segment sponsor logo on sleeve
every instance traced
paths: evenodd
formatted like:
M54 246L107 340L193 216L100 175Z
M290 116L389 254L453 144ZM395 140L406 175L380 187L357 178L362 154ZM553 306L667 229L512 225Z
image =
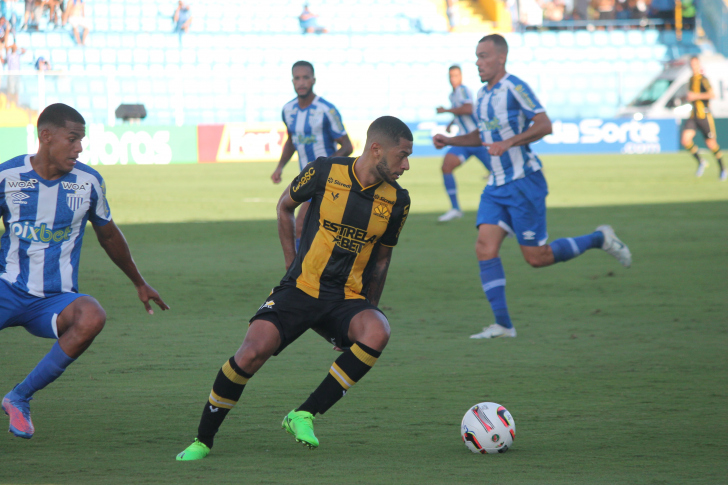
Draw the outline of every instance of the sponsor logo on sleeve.
M292 187L293 192L297 192L300 188L307 184L312 178L315 173L315 169L312 167L308 169L306 173L302 175L295 187Z
M516 91L521 97L523 101L530 109L534 109L536 106L524 85L519 84L514 87Z

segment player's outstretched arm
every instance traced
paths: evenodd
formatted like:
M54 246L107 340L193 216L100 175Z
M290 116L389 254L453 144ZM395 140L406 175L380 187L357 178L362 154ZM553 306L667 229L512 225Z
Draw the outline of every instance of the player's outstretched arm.
M388 246L380 245L377 255L377 259L372 273L367 294L367 298L373 305L377 306L381 297L386 279L391 258L393 248Z
M119 229L113 220L102 226L93 225L99 242L111 259L129 278L137 289L138 295L148 313L153 315L153 310L149 302L150 300L155 302L162 310L168 310L169 306L163 301L155 289L148 285L138 270L135 263L132 258L127 242Z
M277 207L277 215L279 236L283 250L286 270L289 268L295 258L296 253L295 246L295 209L301 204L293 200L290 196L290 186L289 184L279 200Z
M339 149L334 152L331 156L340 157L345 157L350 155L353 151L353 146L348 134L346 134L334 140L340 145Z
M477 129L467 134L451 137L446 136L442 134L438 134L433 137L433 143L438 150L447 146L481 146L480 132Z
M286 141L283 146L281 156L278 164L276 168L271 176L273 183L277 184L281 182L282 178L281 178L283 169L288 162L292 157L295 152L295 148L289 135Z
M532 122L528 129L522 133L514 136L506 140L495 142L489 144L483 143L488 149L490 155L499 156L506 152L510 147L525 145L537 141L546 136L552 133L552 124L545 111L537 114L532 118Z

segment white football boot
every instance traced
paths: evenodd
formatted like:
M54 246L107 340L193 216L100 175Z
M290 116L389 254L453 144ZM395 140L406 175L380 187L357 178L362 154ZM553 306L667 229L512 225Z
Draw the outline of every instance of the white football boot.
M488 327L484 327L483 331L479 333L470 336L471 339L490 339L504 337L516 337L516 331L515 327L510 328L506 328L498 324L493 324Z
M724 169L725 170L721 170L719 178L719 180L724 182L724 181L728 180L728 171Z
M596 228L596 230L602 232L604 235L604 242L602 246L602 249L612 256L616 258L624 267L628 268L631 266L632 258L630 250L616 235L612 227L608 225L602 225Z
M444 214L439 217L438 216L438 221L441 222L445 222L464 217L462 211L453 208Z

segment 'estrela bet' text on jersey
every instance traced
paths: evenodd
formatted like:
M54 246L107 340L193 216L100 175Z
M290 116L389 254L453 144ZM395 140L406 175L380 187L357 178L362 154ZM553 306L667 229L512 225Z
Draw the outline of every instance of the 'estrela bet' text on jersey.
M295 202L302 202L312 199L304 224L299 252L281 282L281 286L294 286L313 297L327 300L346 299L365 299L379 244L391 247L396 245L409 211L410 199L408 192L396 183L390 184L384 181L368 187L362 187L354 171L355 158L344 157L318 158L306 167L291 183L290 196Z

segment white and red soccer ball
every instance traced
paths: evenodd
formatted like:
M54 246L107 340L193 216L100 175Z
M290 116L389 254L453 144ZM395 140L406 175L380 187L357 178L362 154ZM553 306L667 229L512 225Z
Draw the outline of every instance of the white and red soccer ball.
M514 420L509 411L499 404L491 402L482 402L470 408L463 418L461 425L461 435L465 444L473 453L490 454L506 452L512 445L515 438L516 429Z

